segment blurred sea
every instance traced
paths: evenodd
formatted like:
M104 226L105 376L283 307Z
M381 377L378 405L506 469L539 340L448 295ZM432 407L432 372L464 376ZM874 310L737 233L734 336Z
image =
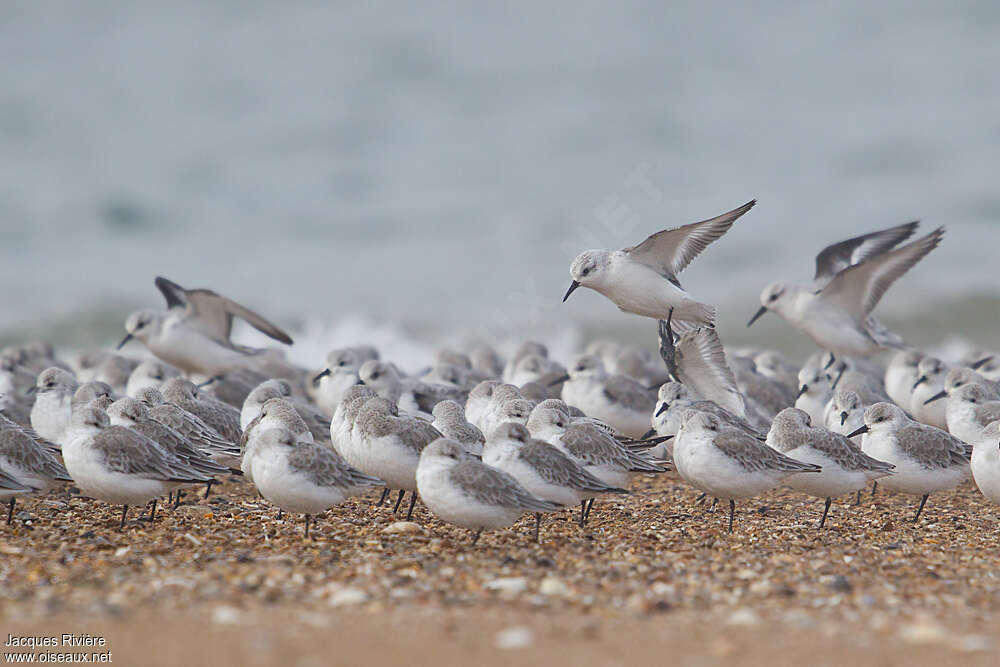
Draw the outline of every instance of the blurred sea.
M957 337L998 346L997 250L1000 239L1000 84L1000 3L983 1L667 3L633 0L482 3L166 1L35 2L0 5L0 343L37 335L73 347L113 343L129 310L162 302L151 281L159 273L188 286L211 286L303 334L293 356L313 359L330 346L372 339L413 358L445 343L540 336L566 351L595 335L610 335L655 344L655 323L619 313L609 301L583 289L562 305L571 257L588 247L622 247L662 228L714 216L756 196L760 204L682 275L693 295L718 305L726 343L768 343L802 354L811 345L770 315L749 331L744 327L763 285L773 279L810 279L814 254L828 242L920 217L925 230L947 224L946 242L894 287L877 313L915 344Z

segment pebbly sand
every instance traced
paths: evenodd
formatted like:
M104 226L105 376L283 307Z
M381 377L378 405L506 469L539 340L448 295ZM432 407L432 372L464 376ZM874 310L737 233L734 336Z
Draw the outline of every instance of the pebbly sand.
M117 532L119 510L93 501L58 493L20 503L13 526L0 528L0 626L5 644L8 634L88 633L104 637L115 664L449 664L571 663L584 665L647 662L770 664L939 664L944 660L996 665L1000 614L999 512L970 485L931 497L920 524L911 525L915 498L881 493L858 507L835 503L825 531L815 529L823 503L790 491L779 490L739 506L734 534L727 534L725 508L709 514L692 489L670 475L635 480L631 497L600 499L584 532L567 511L543 522L541 545L531 541L532 520L523 519L510 530L484 534L476 549L469 546L470 534L437 521L419 504L413 523L396 522L387 508L372 508L377 493L331 510L318 524L313 540L303 540L301 516L278 519L276 510L257 500L248 484L230 481L208 499L188 497L180 508L162 510L153 526L131 519L124 533Z

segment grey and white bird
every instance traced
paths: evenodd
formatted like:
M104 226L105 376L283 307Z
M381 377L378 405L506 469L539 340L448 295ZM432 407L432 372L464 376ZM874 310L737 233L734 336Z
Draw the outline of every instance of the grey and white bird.
M796 490L825 500L823 515L819 523L820 529L824 526L834 497L858 491L874 481L890 475L894 467L891 463L877 460L865 454L860 447L843 435L818 427L813 427L808 414L796 408L787 408L776 416L767 437L767 444L783 454L801 462L821 467L821 471L795 474L785 479L783 483Z
M218 432L224 438L232 442L238 442L243 434L240 425L240 411L232 406L206 395L202 394L192 382L184 378L176 377L169 380L163 385L160 392L166 402L173 404L195 415Z
M72 399L79 385L74 375L68 371L57 367L49 367L38 375L34 391L35 401L31 411L31 427L43 438L61 446L65 438L65 433L70 423Z
M971 448L946 431L912 420L898 405L882 402L869 407L865 413L865 424L849 436L863 434L862 449L868 456L894 464L895 474L880 481L880 485L887 489L920 496L922 501L912 522L916 523L930 494L956 487L970 476Z
M700 328L683 333L674 341L670 317L660 322L659 329L660 353L671 375L702 398L711 401L742 418L748 417L745 400L737 385L719 336L714 329Z
M306 423L316 442L321 443L330 441L330 419L318 409L304 402L294 398L291 385L287 380L279 379L271 379L263 382L253 389L244 401L240 414L240 427L245 430L250 423L259 415L263 406L267 400L274 398L283 398L288 400Z
M456 401L446 400L435 405L432 412L434 418L432 425L447 438L454 440L464 445L474 454L481 454L485 440L485 436L480 429L466 420L464 409Z
M309 538L309 524L312 516L323 512L372 487L384 485L383 481L354 469L332 450L312 442L304 442L289 430L278 428L264 430L256 439L253 483L264 498L284 511L305 514L305 537Z
M8 428L0 430L0 478L14 481L5 491L0 492L3 498L9 500L7 523L11 524L17 496L26 493L47 491L59 482L71 480L63 464L49 451L20 429ZM19 494L18 487L22 489Z
M138 398L140 392L146 388L159 389L169 378L180 376L180 371L169 364L156 359L148 359L138 364L129 376L125 389L125 394L134 398Z
M987 425L980 433L977 440L973 444L973 452L971 458L971 471L977 486L986 498L1000 505L1000 421L994 421Z
M684 415L681 428L674 440L674 465L679 475L692 486L717 499L730 501L729 529L732 533L735 510L735 501L756 496L775 487L796 473L818 473L823 469L818 465L799 461L779 452L739 429L729 426L711 414L690 409Z
M178 432L207 457L228 468L239 467L241 458L239 442L230 441L196 415L170 403L166 403L158 390L148 387L138 392L138 398L147 408L152 419Z
M469 392L461 387L436 383L428 383L412 378L403 378L392 364L380 361L370 360L362 364L359 370L359 378L365 384L371 387L381 396L396 403L400 409L406 412L430 414L434 405L443 400L455 400L463 404Z
M926 356L918 363L918 377L911 389L911 394L908 412L919 422L933 426L940 429L947 429L947 423L945 413L946 404L928 400L943 390L945 378L950 368L946 363L935 357Z
M714 307L697 301L681 287L678 276L682 270L710 244L725 234L735 221L756 205L755 199L733 210L710 219L655 233L638 245L619 250L589 250L577 255L569 269L572 281L563 299L564 303L580 285L595 290L611 300L622 311L663 321L672 313L680 328L691 326L714 326L716 312Z
M900 350L893 356L886 369L884 380L885 391L893 403L909 408L913 392L913 388L920 375L918 368L920 362L926 355L921 351L916 349Z
M585 519L585 501L604 493L630 493L626 489L610 486L593 475L575 460L556 447L544 441L532 438L527 428L521 424L507 423L499 426L493 433L483 449L483 462L511 475L534 496L553 502L565 507L581 506L579 525L583 527ZM537 541L542 513L536 513L535 541Z
M808 284L776 282L765 287L760 298L761 307L749 321L748 326L768 311L772 311L815 341L819 346L838 356L868 356L886 347L902 347L902 340L872 317L872 312L891 285L939 244L944 234L944 228L938 228L926 236L901 247L894 247L914 233L917 223L909 223L850 239L827 247L816 257L816 273L813 282Z
M641 438L649 428L650 418L655 405L655 394L644 386L626 376L607 373L599 357L585 354L577 357L568 369L568 378L563 382L562 401L581 409L586 415L608 424L618 433L631 438Z
M526 512L549 512L561 509L561 505L533 496L511 475L475 459L460 443L441 437L422 449L415 475L420 495L426 505L438 518L474 532L472 544L476 544L482 531L500 529L510 525Z
M313 378L313 398L319 407L328 414L332 415L349 389L360 382L358 372L361 366L367 359L363 359L355 348L339 348L329 352L326 358L326 367Z
M972 444L980 440L984 428L991 423L1000 419L1000 401L985 385L975 384L966 384L950 390L945 407L947 431L965 443Z

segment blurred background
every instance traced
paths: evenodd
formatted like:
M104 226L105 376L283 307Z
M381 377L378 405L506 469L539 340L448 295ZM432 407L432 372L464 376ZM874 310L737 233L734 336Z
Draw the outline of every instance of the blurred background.
M655 322L620 313L603 297L583 289L562 305L570 261L581 249L632 245L656 230L714 216L756 197L760 204L682 274L683 283L698 299L719 305L721 334L727 343L767 342L801 354L812 345L772 315L746 330L763 284L775 279L811 279L814 256L824 245L856 234L920 218L925 232L946 224L946 242L893 287L877 313L915 344L956 336L994 346L998 324L996 258L1000 213L996 155L1000 154L1000 3L985 1L844 0L825 4L597 1L476 3L122 0L81 3L39 0L0 6L0 343L37 336L74 347L115 343L130 309L163 304L151 281L159 273L189 287L211 286L299 333L295 356L314 358L331 346L373 341L413 352L479 339L498 343L533 335L568 350L599 334L655 345Z

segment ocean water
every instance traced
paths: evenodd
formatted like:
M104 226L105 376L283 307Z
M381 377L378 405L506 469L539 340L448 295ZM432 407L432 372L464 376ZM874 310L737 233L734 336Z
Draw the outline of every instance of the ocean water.
M169 1L35 2L0 7L0 342L38 335L77 347L113 342L129 309L160 304L151 279L159 273L188 286L212 286L302 334L297 358L314 358L330 345L376 339L413 359L442 344L540 337L567 351L596 334L654 343L655 324L619 312L598 294L582 290L562 305L571 258L583 248L629 246L655 231L718 214L756 197L760 204L681 276L696 297L718 305L726 342L769 342L803 353L810 344L772 317L745 330L763 284L775 279L811 278L813 256L824 244L919 217L926 228L948 226L944 244L893 287L878 313L916 343L956 337L997 345L1000 117L1000 3L845 0L813 7L791 3L528 2L486 3Z

